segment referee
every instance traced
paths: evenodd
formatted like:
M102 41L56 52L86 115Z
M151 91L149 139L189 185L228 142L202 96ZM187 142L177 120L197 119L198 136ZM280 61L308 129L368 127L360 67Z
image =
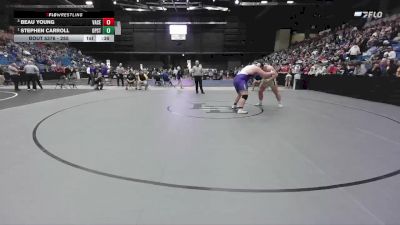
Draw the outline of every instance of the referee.
M37 66L33 64L33 62L32 61L28 61L28 63L23 69L27 77L27 90L30 91L30 82L32 82L33 87L33 91L36 91L36 83L37 77L39 74L39 70Z
M202 82L203 70L201 64L200 66L198 59L197 61L196 59L195 64L192 68L192 76L194 77L196 88L196 94L198 94L198 87L200 86L201 93L204 94L205 94L203 90Z
M125 71L122 65L122 63L120 63L119 66L116 67L117 79L117 86L121 86L119 84L120 79L123 87L124 85L124 73Z

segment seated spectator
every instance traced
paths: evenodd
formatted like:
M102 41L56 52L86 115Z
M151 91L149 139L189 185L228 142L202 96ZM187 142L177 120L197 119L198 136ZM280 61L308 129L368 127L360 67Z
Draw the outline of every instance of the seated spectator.
M380 61L380 65L379 65L381 70L381 74L384 75L386 75L386 71L388 62L388 60L384 58Z
M366 67L364 66L366 65L360 62L357 62L355 67L354 70L354 75L365 75L367 71Z
M332 75L333 74L337 74L338 70L337 66L336 65L332 63L332 65L331 63L327 69L327 73Z
M304 75L309 75L309 71L310 69L308 65L304 65L303 71L302 71Z
M392 77L396 76L397 68L397 67L395 63L394 59L389 59L391 60L388 60L387 68L386 69L386 73L387 75Z
M102 90L104 85L104 79L102 75L103 74L99 72L99 74L98 72L95 78L94 77L95 90Z
M389 46L383 56L388 59L390 60L392 59L396 59L396 52L394 51L392 46Z
M358 55L362 54L361 53L359 46L356 44L355 44L349 49L348 53L350 58L350 60L354 60L357 59Z
M224 71L222 70L220 70L219 75L220 77L224 77ZM235 75L236 75L236 74L235 73Z
M382 75L382 72L379 64L377 63L375 63L371 70L367 72L371 75L375 77L378 77Z
M136 77L132 69L130 68L128 68L129 73L127 74L126 81L126 88L124 89L128 90L129 87L132 87L132 89L135 85L136 81Z
M352 63L348 63L346 67L347 69L345 75L354 75L355 65Z
M326 67L324 65L321 65L317 68L316 73L315 75L317 76L320 75L326 75L327 74Z
M290 88L291 86L292 79L292 75L289 73L287 73L285 77L285 86L286 88Z
M141 90L141 87L144 86L146 91L148 87L148 77L143 71L139 71L141 72L138 72L136 76L137 82L137 89L140 90Z
M292 73L295 75L296 74L300 74L301 72L301 63L303 62L299 61L297 62L296 63L293 67L292 69Z
M3 85L5 81L4 71L1 69L0 70L0 85Z
M310 75L316 75L317 67L317 65L315 64L312 66L311 67L308 73Z
M169 75L167 71L168 70L163 70L162 74L161 72L161 77L163 80L164 85L167 84L171 85L169 86L174 86L171 81L169 77Z
M277 72L285 75L289 73L290 73L289 65L285 64L281 66L279 72Z
M398 63L398 67L396 73L396 77L400 78L400 60Z

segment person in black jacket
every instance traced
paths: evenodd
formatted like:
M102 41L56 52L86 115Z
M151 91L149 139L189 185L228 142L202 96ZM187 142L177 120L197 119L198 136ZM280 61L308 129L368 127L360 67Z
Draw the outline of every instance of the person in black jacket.
M397 67L393 59L390 59L388 62L387 68L386 71L387 75L392 77L396 76L397 68Z
M182 79L183 77L183 71L179 65L177 68L178 72L177 70L177 78L178 82L177 86L180 86L181 89L183 89Z
M370 68L369 74L371 74L375 77L378 77L382 75L382 72L378 63L375 63L373 67L372 68L371 70Z

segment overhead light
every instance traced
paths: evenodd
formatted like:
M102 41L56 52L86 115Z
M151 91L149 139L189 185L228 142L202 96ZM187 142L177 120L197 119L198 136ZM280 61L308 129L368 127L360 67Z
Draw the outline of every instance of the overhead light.
M195 10L199 9L199 7L191 6L186 9L188 10Z
M113 3L115 5L118 3L116 2L118 1L114 0Z
M182 56L185 56L185 54L182 54Z
M215 0L212 1L215 2Z
M93 1L86 1L85 4L88 5L93 5Z
M239 4L239 0L235 0L235 4Z
M286 2L288 3L286 4L293 4L295 2L291 0L290 0Z
M147 10L139 8L124 8L124 10L129 11L136 11L140 12L145 11L150 11L148 10Z
M268 4L268 1L261 1L261 4Z
M224 11L228 11L228 8L224 7L212 6L207 6L205 7L204 8L204 9L211 10Z
M139 0L136 0L136 2L139 2Z
M168 9L166 7L156 6L150 6L149 8L152 10L160 10L165 11Z

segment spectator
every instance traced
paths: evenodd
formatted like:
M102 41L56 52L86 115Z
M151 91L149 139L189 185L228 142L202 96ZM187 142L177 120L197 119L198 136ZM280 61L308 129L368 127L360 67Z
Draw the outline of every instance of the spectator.
M355 67L354 70L354 75L365 75L367 71L366 67L364 66L366 65L360 62L357 62Z
M109 70L107 66L103 63L101 63L100 66L100 72L103 78L104 79L106 79L106 81L109 77Z
M348 63L346 66L346 71L345 75L354 75L354 73L355 67L353 63Z
M391 60L388 60L387 68L386 69L386 73L387 75L392 77L396 76L397 68L397 67L393 59L389 59Z
M399 61L398 66L396 73L396 77L400 78L400 63Z
M311 67L308 73L310 75L316 75L317 67L317 65L315 64L312 66Z
M86 69L86 73L88 77L88 84L89 86L91 79L92 81L91 74L91 68L89 65Z
M350 60L354 60L357 59L358 55L362 54L361 53L359 46L356 44L354 44L350 49L348 53L349 53Z
M285 77L285 86L286 88L290 88L291 86L292 79L292 75L289 73L287 73Z
M134 87L136 80L136 79L135 75L133 71L129 66L127 70L128 72L126 79L126 86L125 90L128 90L128 87Z
M175 66L174 69L172 71L172 75L174 79L176 79L178 71L178 70Z
M13 63L8 66L8 71L11 77L11 79L14 84L14 90L16 91L20 91L19 87L20 77L20 71L17 67L16 63Z
M391 45L388 49L387 53L386 51L384 55L386 54L388 59L390 60L392 59L396 59L396 52L394 51L392 46Z
M166 82L167 83L171 86L174 86L175 87L169 77L169 75L166 69L161 73L161 76L163 80L164 86Z
M137 73L137 79L136 77L137 81L137 89L140 90L141 90L141 87L144 86L146 91L148 87L148 76L142 71L138 72Z
M382 75L382 72L379 64L377 63L375 63L371 70L370 69L369 74L373 75L374 77L378 77Z
M333 75L333 74L337 74L338 70L338 69L336 65L332 63L327 69L327 73Z
M381 68L381 73L382 75L386 75L386 71L388 62L388 60L384 58L380 61L379 67Z
M104 85L104 79L102 75L103 74L99 72L95 75L94 80L95 90L102 90Z
M92 64L90 67L90 76L88 81L88 85L90 81L90 85L92 86L94 85L95 77L97 77L97 75L99 72L98 67L97 69L96 65Z
M302 73L301 72L301 66L299 65L303 62L296 62L296 63L293 67L292 72L294 75Z
M1 69L0 70L0 85L3 85L5 81L4 71Z
M182 90L183 88L183 80L182 82L183 76L183 71L179 65L177 68L177 76L178 84L176 85L179 85Z
M326 67L323 65L322 65L318 67L316 71L316 76L321 75L326 75L327 74Z

